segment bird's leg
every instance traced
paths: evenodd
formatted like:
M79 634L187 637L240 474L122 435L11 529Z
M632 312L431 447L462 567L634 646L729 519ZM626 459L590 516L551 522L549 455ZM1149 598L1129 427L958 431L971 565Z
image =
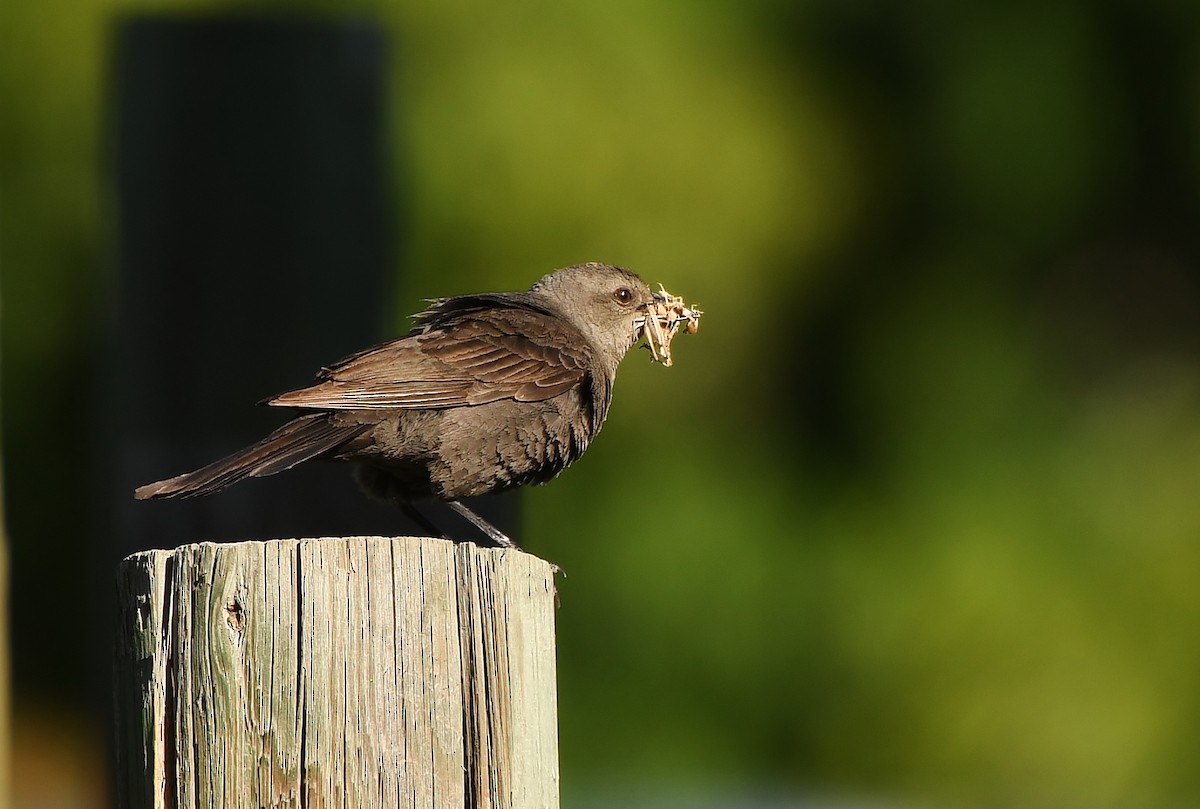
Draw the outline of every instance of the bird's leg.
M468 520L499 547L506 548L518 548L517 544L510 538L458 500L450 500L446 503L454 510Z
M411 503L406 501L398 501L398 504L405 515L415 523L423 530L427 532L429 536L450 539L449 535L440 529L427 517Z

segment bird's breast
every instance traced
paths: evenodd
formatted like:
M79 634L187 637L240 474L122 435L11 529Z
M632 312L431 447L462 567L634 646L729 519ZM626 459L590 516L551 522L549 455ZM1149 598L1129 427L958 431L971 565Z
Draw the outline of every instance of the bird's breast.
M584 453L592 437L590 418L580 406L577 394L573 391L547 401L527 403L508 400L475 407L445 411L445 421L431 470L431 479L439 497L449 499L491 493L523 485L544 483L554 477Z

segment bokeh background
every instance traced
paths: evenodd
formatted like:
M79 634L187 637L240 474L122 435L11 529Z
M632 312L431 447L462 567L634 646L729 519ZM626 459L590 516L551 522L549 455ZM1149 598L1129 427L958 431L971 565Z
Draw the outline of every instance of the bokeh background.
M105 687L76 657L85 594L108 586L112 571L89 560L97 401L115 396L103 373L119 269L111 129L118 30L131 17L201 18L221 15L369 26L386 42L384 157L395 249L394 288L386 303L392 333L426 296L525 287L546 270L587 259L629 266L707 310L699 335L679 338L671 370L628 358L604 435L568 475L522 499L524 546L566 569L558 615L563 806L854 806L1187 807L1200 800L1200 55L1200 5L1187 0L959 4L768 0L377 3L261 3L8 0L0 5L0 281L5 499L13 565L16 805L107 806ZM331 305L368 306L348 292ZM335 357L301 357L313 369Z

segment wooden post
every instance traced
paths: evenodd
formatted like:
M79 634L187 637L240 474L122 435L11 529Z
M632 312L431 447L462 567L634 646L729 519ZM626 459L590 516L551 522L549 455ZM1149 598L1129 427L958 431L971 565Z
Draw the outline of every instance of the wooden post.
M450 807L539 809L558 806L553 566L532 555L434 539L363 537L188 545L172 551L147 551L130 556L118 567L119 619L116 673L119 796L126 809L234 807Z

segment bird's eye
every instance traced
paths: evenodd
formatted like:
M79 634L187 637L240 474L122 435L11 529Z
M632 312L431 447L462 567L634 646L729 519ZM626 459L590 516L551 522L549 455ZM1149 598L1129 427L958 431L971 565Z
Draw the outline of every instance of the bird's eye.
M628 305L634 301L634 293L628 288L622 287L613 292L613 297L620 305Z

